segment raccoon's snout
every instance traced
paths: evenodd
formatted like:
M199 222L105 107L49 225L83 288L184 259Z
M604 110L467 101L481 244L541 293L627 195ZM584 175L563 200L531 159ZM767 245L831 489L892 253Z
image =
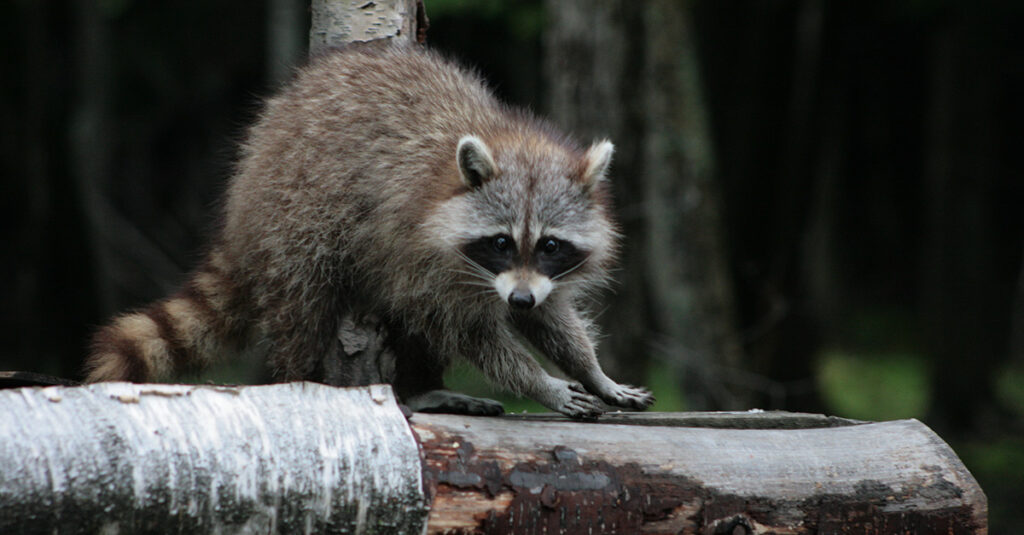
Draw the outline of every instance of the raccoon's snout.
M520 271L509 271L498 275L494 281L495 289L502 300L506 302L512 307L523 310L531 309L541 304L551 292L553 285L549 278L536 272Z
M532 293L528 289L522 290L524 289L515 288L508 297L509 304L517 308L524 309L532 308L535 304L535 299Z

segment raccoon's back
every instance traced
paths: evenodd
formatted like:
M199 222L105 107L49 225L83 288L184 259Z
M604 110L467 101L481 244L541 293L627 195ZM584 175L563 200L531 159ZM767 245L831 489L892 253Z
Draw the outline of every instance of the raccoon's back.
M456 187L458 183L452 156L457 139L469 133L482 136L511 126L505 107L496 101L479 77L430 51L409 45L366 45L333 51L312 61L285 92L267 102L264 114L251 131L244 148L240 171L233 185L238 188L283 182L293 186L330 185L349 187L352 180L370 182L375 187L387 186L388 181L415 181L422 185Z
M313 60L284 92L268 101L242 148L238 170L229 187L224 225L227 243L253 259L289 249L295 259L294 242L355 255L352 248L373 247L364 237L406 234L408 229L415 228L431 207L456 193L461 186L453 154L459 137L471 133L484 136L514 127L506 109L493 97L479 77L432 52L410 45L364 45L335 50Z

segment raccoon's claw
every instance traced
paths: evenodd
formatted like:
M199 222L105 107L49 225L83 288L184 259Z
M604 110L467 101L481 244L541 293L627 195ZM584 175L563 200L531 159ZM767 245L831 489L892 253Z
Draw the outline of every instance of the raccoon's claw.
M565 414L573 418L582 419L594 419L605 412L605 408L598 397L589 394L581 384L570 383L568 386L569 394L569 399L562 406L556 409Z
M628 385L621 385L617 384L613 390L602 395L602 400L611 405L639 410L644 410L654 403L655 399L651 392L645 388Z

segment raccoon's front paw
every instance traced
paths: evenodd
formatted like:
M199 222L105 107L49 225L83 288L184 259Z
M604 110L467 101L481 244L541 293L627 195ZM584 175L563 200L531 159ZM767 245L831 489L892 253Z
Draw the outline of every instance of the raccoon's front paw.
M570 417L580 419L595 419L606 411L599 398L588 393L582 385L574 383L567 383L567 388L563 394L561 402L558 406L553 406L552 408Z
M600 394L601 399L610 405L614 406L639 410L644 410L653 404L655 399L651 392L645 388L628 385L615 384L615 386Z

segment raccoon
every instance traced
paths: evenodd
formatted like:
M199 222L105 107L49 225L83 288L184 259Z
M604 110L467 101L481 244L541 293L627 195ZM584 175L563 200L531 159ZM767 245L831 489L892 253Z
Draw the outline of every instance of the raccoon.
M501 404L444 391L440 375L453 357L469 360L497 385L572 417L595 417L611 406L644 409L654 401L647 389L616 384L603 373L595 356L594 326L580 306L585 293L606 283L618 242L606 178L614 145L601 140L585 148L529 113L500 104L478 75L419 45L386 44L345 47L314 58L279 95L269 100L240 150L240 158L226 194L221 225L205 259L177 294L139 311L122 315L96 333L87 367L87 381L159 381L206 365L237 347L261 347L276 380L317 379L317 364L336 342L340 318L347 312L381 318L389 332L402 333L399 394L411 407L485 414L501 413ZM544 354L577 383L550 376L534 359Z

